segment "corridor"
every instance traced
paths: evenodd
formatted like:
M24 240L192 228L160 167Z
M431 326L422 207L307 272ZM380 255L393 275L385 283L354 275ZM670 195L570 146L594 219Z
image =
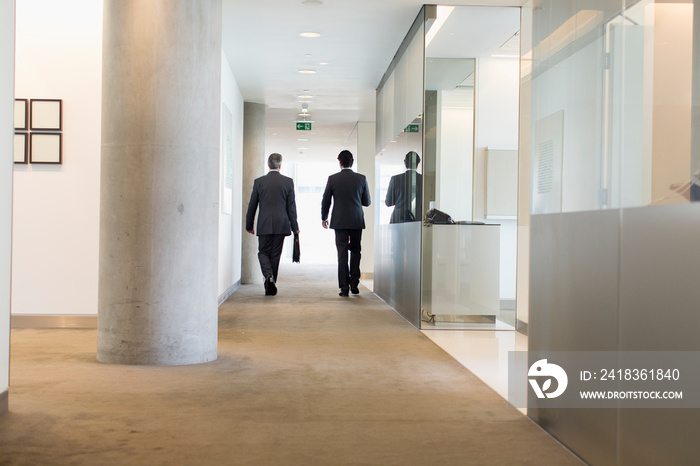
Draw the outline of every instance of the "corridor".
M280 273L277 297L264 297L262 285L243 285L220 307L218 361L206 364L170 367L122 366L97 363L95 356L96 329L12 329L9 413L0 419L0 464L221 465L428 465L581 464L574 456L518 411L508 407L506 401L362 286L360 296L338 298L333 266L313 266L284 263Z

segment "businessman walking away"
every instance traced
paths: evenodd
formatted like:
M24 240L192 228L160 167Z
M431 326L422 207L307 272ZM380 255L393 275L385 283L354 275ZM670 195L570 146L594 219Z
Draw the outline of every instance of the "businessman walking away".
M267 175L255 179L246 217L246 231L252 234L257 234L253 227L256 211L259 205L259 211L257 223L258 249L258 257L264 280L265 295L277 295L276 285L281 254L285 237L291 235L292 231L299 233L295 200L294 183L292 179L280 174L282 155L273 152L268 159L269 171Z
M371 202L369 187L365 176L351 170L354 160L352 153L347 150L342 150L338 157L341 170L328 178L322 201L321 209L322 227L329 228L328 216L332 202L333 206L330 222L330 228L335 230L335 238L338 260L338 282L340 290L339 296L348 296L350 291L354 294L359 294L361 247L362 231L365 227L363 206L369 206Z

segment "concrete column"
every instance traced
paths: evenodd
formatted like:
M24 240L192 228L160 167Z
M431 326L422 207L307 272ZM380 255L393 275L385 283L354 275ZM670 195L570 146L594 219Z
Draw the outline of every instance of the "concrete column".
M10 333L11 256L12 232L13 133L14 69L15 27L15 2L1 2L0 7L0 100L1 104L0 109L0 163L0 414L4 414L8 409L9 385Z
M375 150L376 128L375 122L358 122L357 129L357 171L365 175L371 190L372 204L369 208L365 209L365 218L366 228L363 233L362 244L362 260L361 269L363 276L373 277L374 273L374 246L375 218L378 207L383 200L378 199L375 187Z
M124 364L178 365L211 361L217 358L217 266L221 49L221 0L104 0L104 11L100 249L97 356L100 361Z
M243 226L245 230L245 218L254 180L266 173L265 134L265 105L251 102L244 102L243 163L243 178L242 183L243 197L243 207L242 211L243 219ZM257 237L245 232L242 241L241 284L262 284L263 278L257 257L258 247Z

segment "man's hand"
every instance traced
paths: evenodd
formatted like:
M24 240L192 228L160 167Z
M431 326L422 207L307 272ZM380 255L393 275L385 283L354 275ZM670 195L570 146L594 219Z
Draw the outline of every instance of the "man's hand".
M253 229L249 229L251 230L247 230L247 232L254 235L255 233Z
M323 220L322 223L323 228L328 229L329 225L329 224L328 220Z
M297 236L300 232L300 230L297 230L294 232Z

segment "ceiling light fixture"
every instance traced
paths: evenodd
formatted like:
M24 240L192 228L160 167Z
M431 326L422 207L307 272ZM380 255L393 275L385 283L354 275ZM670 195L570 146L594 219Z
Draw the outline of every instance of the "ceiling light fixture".
M306 0L302 1L302 4L309 6L319 6L323 5L323 1L319 0Z
M316 70L308 69L304 69L297 71L302 74L316 74L317 72Z
M318 64L324 66L330 64L327 62L321 62Z
M321 36L321 34L316 32L303 32L299 34L299 36L307 38L316 38Z
M302 99L312 99L313 97L312 95L308 94L302 94L297 96L299 97L297 98Z
M451 6L437 6L437 18L431 26L426 34L425 46L428 47L430 43L437 34L449 17L453 11L455 7Z

